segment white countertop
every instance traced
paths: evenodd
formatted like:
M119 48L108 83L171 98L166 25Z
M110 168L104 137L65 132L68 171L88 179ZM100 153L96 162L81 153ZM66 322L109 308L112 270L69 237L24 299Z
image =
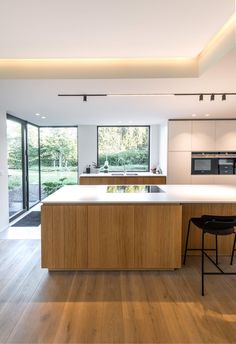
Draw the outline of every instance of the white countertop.
M165 193L106 193L107 185L74 185L72 186L65 186L42 201L43 204L57 204L96 203L100 203L104 204L115 203L236 203L236 185L158 185Z
M80 177L152 177L163 176L167 176L163 174L155 174L151 172L125 172L127 173L119 172L110 172L108 173L92 173L88 174L84 173L80 174Z

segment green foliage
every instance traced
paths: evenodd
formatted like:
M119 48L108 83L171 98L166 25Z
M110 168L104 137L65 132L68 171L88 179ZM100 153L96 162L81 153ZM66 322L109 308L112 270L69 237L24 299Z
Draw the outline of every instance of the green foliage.
M65 178L64 176L62 179L61 177L58 181L50 182L44 182L43 185L43 189L46 195L48 196L54 192L60 189L62 186L67 185L68 185L66 176Z
M122 169L125 164L127 169L130 169L131 164L135 170L135 165L142 165L140 170L147 170L148 166L148 161L149 135L149 131L148 127L100 127L98 139L99 139L99 159L98 163L103 166L106 159L108 160L110 168L115 166L119 169Z
M99 164L103 166L106 159L106 156L110 166L124 166L124 164L129 165L144 165L148 163L148 153L147 149L143 148L144 149L136 149L105 155L106 154L100 154L99 157Z
M77 166L77 144L76 129L72 128L41 128L41 162L43 166L53 167L55 168L57 167L61 169L64 167L73 166L73 167Z
M17 175L13 175L9 177L8 182L8 186L9 190L12 190L17 188L21 186L22 184L22 180L21 176Z

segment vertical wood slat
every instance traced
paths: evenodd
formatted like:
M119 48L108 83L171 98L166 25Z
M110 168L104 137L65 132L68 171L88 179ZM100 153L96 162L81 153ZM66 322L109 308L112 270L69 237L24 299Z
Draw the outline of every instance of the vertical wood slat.
M135 268L176 268L181 267L181 237L182 215L182 209L181 205L141 205L139 206L135 206Z
M53 264L53 253L52 249L53 231L53 208L50 206L42 205L41 210L41 262L42 268L52 268Z
M88 268L134 268L134 206L126 205L101 205L103 206L97 205L93 206L88 206Z
M86 268L87 266L87 213L87 206L80 206L70 205L68 206L64 206L64 237L65 243L64 250L65 256L64 267L73 269L74 268Z
M65 266L65 229L64 231L65 225L65 206L63 205L55 205L57 206L53 206L53 240L52 244L53 258L53 268L58 269L64 268Z

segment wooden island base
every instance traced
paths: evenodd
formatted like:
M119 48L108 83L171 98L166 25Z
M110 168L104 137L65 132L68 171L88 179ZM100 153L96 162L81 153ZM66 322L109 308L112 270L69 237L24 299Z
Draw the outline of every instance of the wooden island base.
M211 204L158 204L114 204L110 205L104 204L43 204L42 209L42 267L51 270L114 270L173 269L181 267L181 257L183 252L188 222L190 217L206 214L229 215L236 215L236 204L221 204L217 203ZM233 240L232 236L219 238L219 255L230 255L232 248ZM201 231L193 228L190 234L189 247L196 248L201 247ZM213 236L207 236L206 241L207 248L214 248L215 241ZM200 254L196 250L190 254Z
M180 204L161 204L114 204L110 205L102 204L59 204L46 204L42 206L41 214L42 220L42 267L50 270L89 269L93 270L110 269L114 270L131 269L173 269L181 267L182 208Z

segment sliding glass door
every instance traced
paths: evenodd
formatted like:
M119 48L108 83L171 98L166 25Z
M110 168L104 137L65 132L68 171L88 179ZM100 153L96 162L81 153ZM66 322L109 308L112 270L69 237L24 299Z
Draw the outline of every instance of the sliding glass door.
M30 208L34 205L39 202L40 198L40 172L39 149L39 128L36 126L31 124L27 124L27 137L28 167L28 207Z
M7 131L8 153L8 181L9 203L9 217L12 218L26 210L25 187L25 156L24 152L25 138L24 126L22 122L8 117L7 122Z

